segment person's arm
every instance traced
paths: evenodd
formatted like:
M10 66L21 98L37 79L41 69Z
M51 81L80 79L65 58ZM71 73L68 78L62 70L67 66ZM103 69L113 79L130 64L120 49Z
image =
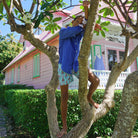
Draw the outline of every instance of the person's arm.
M91 3L89 1L85 0L83 2L83 3L85 15L85 18L87 21L89 12L88 9L88 5ZM101 31L101 26L100 25L96 23L94 30L98 31L98 33L100 29ZM84 27L85 29L85 24Z
M83 3L85 15L85 18L87 21L88 17L88 5L91 3L89 1L85 0L83 2Z
M74 37L80 33L84 31L84 29L83 28L79 26L77 26L73 27L61 28L60 32L59 33L61 39L65 39L70 37Z

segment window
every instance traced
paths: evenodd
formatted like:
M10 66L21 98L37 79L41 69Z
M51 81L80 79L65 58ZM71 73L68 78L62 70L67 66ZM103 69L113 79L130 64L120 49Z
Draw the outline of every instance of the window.
M109 70L111 70L114 64L115 65L117 62L117 54L116 50L108 50L108 60Z
M11 75L11 83L14 83L14 68L12 68Z
M118 62L121 62L124 58L125 52L124 51L112 50L108 50L108 60L109 70L111 70L114 65ZM125 71L127 71L126 69Z
M94 56L101 57L102 53L101 55L101 45L94 45Z
M120 62L123 61L125 54L125 52L121 51L119 51L119 56Z
M40 54L36 54L33 58L33 77L39 77L40 75Z
M17 82L21 81L20 80L20 65L18 65L18 69L17 78Z

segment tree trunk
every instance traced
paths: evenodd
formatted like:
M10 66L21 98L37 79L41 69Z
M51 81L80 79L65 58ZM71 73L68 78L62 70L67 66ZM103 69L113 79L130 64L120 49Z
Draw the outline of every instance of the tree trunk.
M130 138L131 136L131 132L132 132L138 116L138 71L136 71L128 76L125 83L122 96L122 101L120 107L120 109L114 131L112 138Z
M28 27L31 30L31 26L27 25L29 26L21 27L19 27L17 32L19 32L23 34L25 39L29 41L31 44L44 53L48 56L51 62L53 71L52 76L52 77L49 83L45 88L45 90L47 94L47 107L46 111L48 119L49 128L51 137L56 137L57 133L59 132L59 128L57 118L57 112L56 101L55 92L59 84L58 81L58 72L57 72L59 56L57 50L58 49L54 46L49 46L42 41L37 38L36 39L32 32L33 31L29 31L28 32Z
M88 73L88 59L90 51L90 47L92 39L94 28L96 20L98 8L99 2L99 0L91 0L89 14L88 20L84 36L78 60L79 60L79 71L80 75L79 80L79 88L78 93L79 101L81 109L82 115L82 120L68 133L67 137L72 138L83 138L88 132L90 128L93 123L94 118L94 114L93 114L95 109L92 109L89 104L87 100L87 93Z

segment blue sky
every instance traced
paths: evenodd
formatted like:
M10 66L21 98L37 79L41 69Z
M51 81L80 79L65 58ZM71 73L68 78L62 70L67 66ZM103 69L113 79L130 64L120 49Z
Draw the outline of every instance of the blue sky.
M3 25L3 21L0 21L0 35L6 35L8 33L12 33L10 30L10 26L8 25ZM22 0L23 4L23 7L26 9L30 9L30 5L32 2L32 0ZM72 4L78 4L79 2L79 0L72 0ZM13 32L17 38L15 39L19 39L20 34L18 34L15 32ZM70 3L70 0L64 0L64 2L69 3Z

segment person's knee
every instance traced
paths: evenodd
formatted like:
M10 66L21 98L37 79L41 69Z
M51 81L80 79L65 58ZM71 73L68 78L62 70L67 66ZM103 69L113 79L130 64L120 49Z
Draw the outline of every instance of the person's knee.
M96 78L95 82L96 80L96 82L97 87L100 83L100 80L97 76Z
M92 85L98 86L100 82L100 79L95 75L91 77L90 77L89 81L90 81Z

